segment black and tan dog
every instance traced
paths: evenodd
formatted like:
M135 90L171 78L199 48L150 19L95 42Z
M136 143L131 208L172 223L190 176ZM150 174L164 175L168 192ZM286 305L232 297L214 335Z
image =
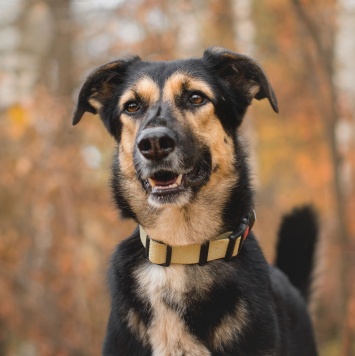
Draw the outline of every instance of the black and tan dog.
M85 112L98 113L109 132L118 141L113 168L112 188L117 205L125 218L132 218L140 225L133 234L119 245L113 256L110 277L112 308L103 349L103 355L146 356L184 355L189 356L220 355L317 355L306 305L316 234L316 223L311 209L305 208L294 212L284 220L280 234L277 269L268 265L250 229L254 221L253 196L243 143L237 132L245 113L253 98L268 99L274 111L278 111L276 98L267 78L258 64L248 57L219 48L212 48L205 51L202 58L165 62L146 62L137 57L114 61L99 68L90 75L81 90L73 124L77 124ZM287 273L293 285L280 269Z

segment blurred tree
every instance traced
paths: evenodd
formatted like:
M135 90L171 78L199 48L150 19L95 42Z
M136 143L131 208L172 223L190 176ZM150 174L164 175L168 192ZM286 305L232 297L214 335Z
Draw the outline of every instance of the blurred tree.
M337 20L335 8L335 1L328 1L328 10L323 11L323 16L319 16L320 7L312 14L300 0L292 0L293 6L300 21L305 28L311 45L302 47L307 66L313 74L308 77L308 82L314 90L313 94L319 111L323 119L325 134L328 144L333 175L332 181L335 199L335 207L334 211L337 217L337 225L334 231L334 243L341 251L340 264L340 284L342 312L341 319L343 334L343 355L351 355L351 333L348 320L350 316L349 310L350 302L349 257L347 252L350 246L349 225L348 221L350 216L347 211L348 195L344 185L343 172L344 156L340 150L339 143L336 136L339 123L342 115L338 90L336 83L337 68L335 46L337 26Z
M46 59L46 56L41 57L47 61L48 65L43 67L53 76L53 72L56 74L55 77L57 83L56 90L57 95L62 96L69 96L74 88L73 65L72 47L74 46L74 30L72 17L71 4L71 0L61 0L60 2L53 0L45 0L45 2L51 11L52 24L53 28L53 39L51 43L51 47ZM41 77L44 77L49 75L42 69Z
M265 51L261 55L273 72L273 78L276 82L275 87L280 103L282 122L269 118L270 125L258 121L264 115L256 115L260 142L260 156L261 199L270 204L274 204L273 200L277 190L279 197L276 204L302 203L307 199L316 203L321 215L322 239L318 264L324 277L318 278L317 324L319 341L325 352L327 343L337 343L339 336L339 325L343 326L344 347L343 354L348 354L352 348L346 340L350 340L350 329L345 327L351 315L349 309L352 301L349 276L353 275L349 264L354 238L354 230L350 213L354 202L354 196L344 180L344 172L349 177L353 154L344 154L344 145L349 135L339 137L339 128L344 128L343 118L345 114L344 109L344 96L337 85L336 77L339 66L335 57L335 50L339 37L336 37L339 23L337 2L330 0L325 2L291 0L288 5L285 1L261 3L255 2L255 12L257 28L257 45ZM270 220L276 211L270 210L269 216ZM261 219L266 212L265 208L261 210ZM350 132L354 130L352 126L346 125ZM279 173L275 179L275 166Z
M204 29L203 32L203 40L202 38L203 47L207 47L213 45L217 45L222 47L234 49L236 44L235 21L234 23L235 18L231 0L220 1L216 0L209 0L207 3L208 8L208 12L210 17L209 21L204 21L202 25Z

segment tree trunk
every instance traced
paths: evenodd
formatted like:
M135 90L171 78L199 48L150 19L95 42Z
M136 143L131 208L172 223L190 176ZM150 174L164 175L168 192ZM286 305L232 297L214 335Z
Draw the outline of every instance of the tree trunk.
M53 64L51 70L56 72L55 78L57 82L55 89L56 94L61 97L69 96L74 87L73 78L72 37L73 34L71 17L70 0L62 0L59 2L51 0L46 0L47 4L51 7L55 25L54 32L54 38L52 48L49 57Z

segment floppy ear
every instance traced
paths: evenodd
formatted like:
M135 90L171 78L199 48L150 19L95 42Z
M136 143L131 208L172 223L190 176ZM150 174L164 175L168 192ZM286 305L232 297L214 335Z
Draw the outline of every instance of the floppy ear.
M274 111L278 113L279 110L275 94L262 68L252 58L218 47L207 48L202 57L207 60L214 70L216 70L221 78L231 87L240 89L250 98L250 102L254 98L259 100L267 98Z
M78 103L73 115L73 125L77 125L86 111L95 114L99 113L105 102L110 99L116 87L123 82L127 69L133 62L141 61L138 55L130 58L114 61L106 64L93 71L86 80L81 89L78 98Z

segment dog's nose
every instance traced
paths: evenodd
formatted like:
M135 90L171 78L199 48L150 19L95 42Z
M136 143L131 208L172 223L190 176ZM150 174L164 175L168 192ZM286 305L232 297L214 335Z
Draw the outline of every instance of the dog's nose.
M152 128L144 129L139 135L137 140L138 148L142 155L146 158L150 160L160 160L166 157L173 152L176 146L176 141L173 132L167 128L163 127L159 127L157 128Z

